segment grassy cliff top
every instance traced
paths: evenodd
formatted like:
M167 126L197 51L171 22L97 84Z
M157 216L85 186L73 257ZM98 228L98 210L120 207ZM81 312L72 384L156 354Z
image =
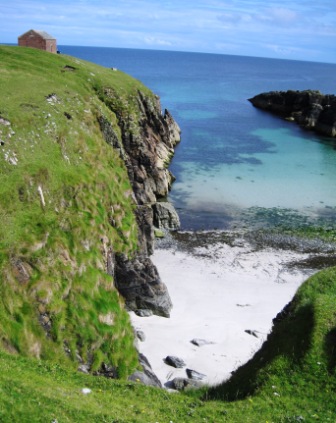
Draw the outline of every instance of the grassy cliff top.
M131 187L125 166L118 154L104 139L98 121L102 116L110 122L120 143L122 131L119 123L123 119L136 122L139 111L137 100L139 90L153 98L152 93L138 81L125 74L71 57L51 54L35 49L15 47L0 47L0 171L1 175L0 194L0 294L0 346L3 350L27 356L50 359L65 363L90 363L97 371L103 362L111 365L119 376L126 376L137 366L137 356L133 344L133 333L122 300L114 287L113 277L106 274L107 259L116 252L131 254L137 249L137 227L133 211L134 205ZM102 99L104 92L109 92L109 108Z
M137 367L137 356L133 344L133 332L123 302L114 288L113 277L106 274L106 262L109 254L116 251L131 254L137 247L137 233L130 185L125 167L118 155L103 139L97 118L102 115L112 123L116 135L121 138L120 117L135 121L138 111L137 90L153 96L142 84L127 75L70 57L17 47L0 47L0 165L1 173L0 196L0 420L4 422L161 422L293 422L336 421L335 392L336 269L328 269L310 278L300 289L295 299L274 325L274 330L261 350L252 360L235 373L231 381L211 390L174 394L122 380L114 380L82 374L77 371L78 360L91 364L93 370L98 370L103 362L109 364L122 379ZM102 99L104 90L109 92L108 107ZM82 394L82 388L91 388L90 394Z

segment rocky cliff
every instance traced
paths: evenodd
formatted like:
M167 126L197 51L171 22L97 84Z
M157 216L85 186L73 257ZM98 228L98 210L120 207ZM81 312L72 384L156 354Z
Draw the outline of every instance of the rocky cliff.
M284 117L289 120L294 121L305 128L313 130L321 134L332 137L336 136L336 95L325 95L317 91L310 90L302 91L274 91L260 94L248 100L256 107L271 112Z
M126 304L130 310L149 310L155 314L169 317L172 304L168 293L149 257L153 253L154 233L154 222L158 228L177 229L166 216L177 215L172 205L165 208L166 213L162 213L162 207L156 202L165 198L170 190L174 177L168 169L168 165L174 153L174 147L180 140L180 129L167 109L162 115L159 98L146 96L143 92L138 91L137 96L138 111L135 121L133 116L123 114L114 104L114 92L103 86L98 93L103 102L116 114L122 132L120 141L117 136L110 121L102 115L97 116L101 130L106 142L116 148L125 164L133 190L136 206L135 212L139 230L139 248L137 254L130 258L123 254L116 254L114 274L117 288L126 300Z
M71 57L25 48L0 46L0 81L2 89L0 100L0 164L1 168L0 203L0 289L2 300L0 304L0 348L10 352L80 366L81 370L114 377L127 377L138 365L138 355L134 345L134 335L126 309L168 316L172 306L169 294L150 258L153 251L153 225L177 227L178 219L173 208L163 202L173 181L168 165L180 136L180 129L168 111L162 113L158 97L138 81L125 74Z

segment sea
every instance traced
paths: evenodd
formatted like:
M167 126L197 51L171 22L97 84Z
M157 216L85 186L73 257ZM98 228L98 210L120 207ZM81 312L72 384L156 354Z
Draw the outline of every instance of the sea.
M162 109L168 109L181 128L182 141L177 147L170 169L176 178L168 198L178 210L182 230L198 230L279 227L295 227L313 225L329 228L334 227L336 214L336 140L315 134L293 123L253 107L248 99L262 92L277 90L319 90L325 94L336 94L336 64L321 63L227 55L149 50L71 46L60 46L61 53L70 55L108 67L114 67L131 75L142 82L161 98Z

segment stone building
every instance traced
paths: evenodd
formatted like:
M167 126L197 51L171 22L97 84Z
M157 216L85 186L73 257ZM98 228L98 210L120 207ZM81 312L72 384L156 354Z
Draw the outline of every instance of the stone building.
M53 53L57 53L56 39L46 32L32 29L18 37L18 46L22 46L35 48L47 51Z

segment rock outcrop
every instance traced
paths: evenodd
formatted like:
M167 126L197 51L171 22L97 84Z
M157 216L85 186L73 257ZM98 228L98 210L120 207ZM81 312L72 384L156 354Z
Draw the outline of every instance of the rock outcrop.
M154 238L154 227L170 229L177 229L179 225L179 218L173 206L166 202L156 202L166 197L171 187L174 177L168 169L169 163L174 153L174 147L180 140L180 129L167 109L162 115L159 97L150 97L139 91L137 99L138 110L135 115L123 115L119 109L113 109L113 92L106 88L99 94L103 100L116 115L121 132L121 141L111 123L103 114L97 117L103 135L107 143L117 150L121 158L125 163L133 190L136 207L135 213L138 225L138 252L131 258L121 254L115 256L115 271L114 275L117 288L125 299L127 308L134 311L147 309L158 315L169 317L170 310L172 305L167 288L161 280L157 270L149 258L153 252Z
M118 110L113 110L108 98L114 94L105 88L101 98L107 103L116 114L122 132L120 141L111 123L102 115L97 118L106 141L119 151L120 156L125 162L138 205L153 204L159 199L166 197L174 179L168 168L169 163L174 153L174 147L180 140L180 129L167 109L162 113L158 96L154 100L139 91L137 100L139 111L136 116L138 121L134 121L135 116L125 116Z
M171 203L167 202L158 202L153 205L153 210L154 214L153 218L155 227L162 229L166 229L175 230L180 227L180 222L179 217L174 207Z
M166 286L161 280L157 269L149 258L144 255L139 254L131 259L124 255L116 255L116 262L115 276L116 286L118 290L126 300L126 306L131 310L135 311L139 309L144 310L148 309L153 311L153 313L164 317L168 317L172 307L172 303Z
M148 360L144 355L140 353L139 356L139 362L142 367L143 370L141 371L138 370L131 375L129 376L128 380L144 384L144 385L158 387L158 388L162 388L162 384L153 371L151 366Z
M325 95L318 91L311 90L299 91L290 91L274 91L260 94L248 100L256 107L265 110L266 110L296 122L305 128L313 130L321 134L332 137L336 137L336 95Z

